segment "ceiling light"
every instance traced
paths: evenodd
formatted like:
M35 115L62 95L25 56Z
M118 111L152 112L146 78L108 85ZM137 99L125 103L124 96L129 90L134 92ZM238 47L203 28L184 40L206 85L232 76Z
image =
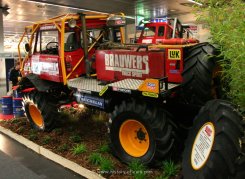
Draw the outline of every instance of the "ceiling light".
M30 23L35 23L33 21L29 21L21 20L7 19L4 21L11 22L17 22Z
M90 12L105 14L109 14L110 13L105 12L90 10L89 9L79 8L71 6L64 5L60 4L56 4L48 2L39 2L32 0L21 0L21 1L33 3L41 6L51 6L63 8L75 10ZM126 18L131 19L136 19L133 17L129 16L125 16Z
M22 0L20 1L28 2L40 5L40 6L44 6L46 5L51 6L64 8L76 10L85 11L93 12L97 13L108 14L108 13L97 11L90 10L81 8L79 8L71 6L64 5L60 4L56 4L48 2L39 2L32 0Z
M194 1L196 0L188 0L188 1L201 6L204 4Z
M177 10L173 9L170 9L171 12L175 12Z

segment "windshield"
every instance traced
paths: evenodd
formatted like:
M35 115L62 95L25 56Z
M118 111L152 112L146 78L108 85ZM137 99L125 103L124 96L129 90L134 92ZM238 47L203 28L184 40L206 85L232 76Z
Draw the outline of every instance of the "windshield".
M155 36L155 33L156 27L145 27L144 29L143 36L146 37L150 37Z

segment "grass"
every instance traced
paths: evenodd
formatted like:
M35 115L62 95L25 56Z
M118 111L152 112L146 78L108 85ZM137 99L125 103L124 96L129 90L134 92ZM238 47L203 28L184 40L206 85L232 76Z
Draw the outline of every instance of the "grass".
M46 145L47 144L49 144L52 139L50 136L44 136L43 141L42 139L42 143Z
M32 128L29 132L29 134L28 138L33 141L38 139L37 135L37 131L33 129Z
M146 168L139 160L134 160L128 165L130 166L128 166L133 175L135 179L142 179L146 178L145 172Z
M17 129L17 133L23 133L25 131L25 127L21 126Z
M72 142L77 143L81 142L81 137L77 134L73 134L75 135L70 136L69 140Z
M157 177L157 179L167 179L173 176L176 176L179 172L180 168L178 164L177 166L173 161L169 160L170 161L164 161L162 165L163 173L161 176Z
M110 149L108 144L102 144L99 148L99 152L103 153L107 153L111 150Z
M100 165L99 169L100 167L100 170L106 172L104 171L108 172L113 170L114 169L114 165L112 161L110 159L102 157L101 160Z
M15 124L20 122L19 119L13 118L15 119L10 120L11 125L12 124Z
M89 157L90 164L91 163L94 165L100 165L100 164L102 160L102 155L98 153L92 153Z
M64 145L59 146L57 150L60 152L68 151L69 148L67 144L62 144Z
M37 134L31 134L28 136L28 140L29 139L32 141L34 141L38 139Z
M85 144L78 144L74 147L73 148L72 150L74 155L78 155L87 151L87 148Z
M106 173L112 171L114 169L114 165L112 161L113 160L107 159L109 158L103 157L100 153L94 152L96 153L92 153L89 157L90 164L91 162L94 165L99 166L100 170Z

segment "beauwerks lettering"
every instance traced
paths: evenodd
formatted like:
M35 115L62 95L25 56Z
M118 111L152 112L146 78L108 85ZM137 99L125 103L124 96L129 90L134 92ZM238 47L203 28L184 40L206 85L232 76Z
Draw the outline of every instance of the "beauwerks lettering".
M122 71L133 72L137 71L136 72L144 74L149 74L149 57L146 55L136 55L118 54L105 54L105 64L106 70L115 71L117 71L124 72Z

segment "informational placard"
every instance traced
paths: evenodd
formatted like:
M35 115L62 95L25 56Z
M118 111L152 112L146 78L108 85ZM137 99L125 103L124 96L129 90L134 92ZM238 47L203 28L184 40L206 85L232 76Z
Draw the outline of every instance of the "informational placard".
M192 148L191 159L191 164L194 170L198 170L202 168L204 166L208 159L210 155L213 145L214 141L215 131L214 125L210 122L206 123L205 123L199 131L196 137Z

